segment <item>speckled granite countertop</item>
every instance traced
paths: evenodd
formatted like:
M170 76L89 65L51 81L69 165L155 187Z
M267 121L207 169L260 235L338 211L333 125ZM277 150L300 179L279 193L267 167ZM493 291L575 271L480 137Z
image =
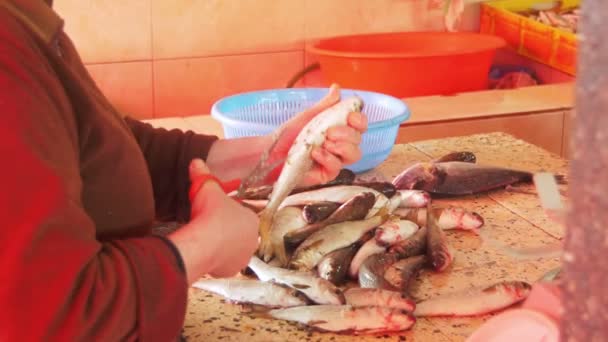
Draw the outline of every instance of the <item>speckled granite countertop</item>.
M286 322L258 318L254 319L242 314L239 306L226 303L219 297L194 288L189 293L190 298L183 335L190 341L301 341L463 341L489 317L419 319L412 330L398 334L358 336L313 332ZM437 274L429 271L422 272L412 287L412 294L421 299L470 287L487 285L504 280L522 280L533 282L560 263L558 258L536 259L515 259L481 237L462 231L449 231L448 239L456 251L453 265L446 272ZM451 151L466 150L476 153L479 163L497 165L534 171L548 171L567 175L568 162L537 147L502 133L495 133L462 137L424 141L396 146L388 160L367 176L394 177L409 164L438 157ZM506 245L522 247L534 247L555 243L564 236L563 229L546 218L536 196L519 192L498 191L488 194L445 200L435 200L436 203L452 203L479 212L485 219L484 230L489 238ZM532 185L524 185L522 189L532 189Z

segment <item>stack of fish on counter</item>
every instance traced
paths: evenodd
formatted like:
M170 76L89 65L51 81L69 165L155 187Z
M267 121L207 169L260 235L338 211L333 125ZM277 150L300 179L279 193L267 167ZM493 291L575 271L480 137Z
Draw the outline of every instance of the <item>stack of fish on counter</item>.
M348 112L362 109L362 101L355 97L342 101L320 114L300 133L290 151L278 181L272 186L247 187L231 194L259 213L261 242L257 255L253 256L243 274L227 279L200 278L193 286L222 296L235 303L245 304L254 309L247 314L294 322L317 330L358 334L409 330L415 323L416 317L435 316L464 316L491 313L525 300L532 286L522 281L511 281L419 301L409 292L410 284L422 269L443 273L453 262L454 254L446 239L445 230L462 230L464 234L477 234L485 222L479 214L458 207L433 205L432 197L469 195L533 180L529 172L479 165L472 152L455 152L433 161L404 166L404 171L390 182L356 180L355 174L345 169L333 180L324 184L305 188L297 187L302 177L312 166L311 147L322 145L328 127L345 123Z

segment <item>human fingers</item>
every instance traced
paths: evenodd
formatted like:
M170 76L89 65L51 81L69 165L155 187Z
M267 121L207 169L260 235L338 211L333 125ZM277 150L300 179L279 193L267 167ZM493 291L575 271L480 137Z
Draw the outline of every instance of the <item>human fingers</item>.
M357 162L361 158L362 154L361 150L357 144L341 141L335 141L327 140L323 146L325 150L336 156L341 160L342 164L351 164Z
M312 152L312 158L317 164L308 174L306 183L311 184L318 184L328 182L336 177L341 169L342 163L339 158L322 148L315 148Z
M345 142L353 144L361 144L362 136L360 132L348 126L335 126L328 129L326 137L326 140L337 142Z
M210 172L209 168L206 165L202 160L203 159L196 158L191 161L191 162L189 166L189 171L190 181L193 181L198 177L204 174L209 174Z
M368 119L366 115L360 112L351 112L348 117L348 122L349 126L357 130L362 133L366 131L368 127Z

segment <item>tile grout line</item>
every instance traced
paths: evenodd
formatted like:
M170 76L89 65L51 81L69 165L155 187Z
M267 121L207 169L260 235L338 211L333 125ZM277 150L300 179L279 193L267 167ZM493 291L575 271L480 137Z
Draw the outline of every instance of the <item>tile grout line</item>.
M228 57L251 56L260 55L279 54L299 52L303 52L303 48L299 48L297 49L291 49L272 51L248 52L240 52L229 54L203 55L182 56L176 57L168 57L158 58L142 59L122 60L118 61L96 62L85 63L85 65L100 65L113 64L130 63L145 62L168 61L182 60L193 59L204 59L221 58Z

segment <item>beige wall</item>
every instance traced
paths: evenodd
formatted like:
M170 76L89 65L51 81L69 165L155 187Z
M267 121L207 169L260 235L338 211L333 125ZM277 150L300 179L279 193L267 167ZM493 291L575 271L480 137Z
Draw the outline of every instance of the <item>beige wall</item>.
M66 20L66 31L72 37L91 73L113 103L121 110L141 118L172 116L184 116L209 113L211 104L221 97L238 92L267 88L283 87L293 74L312 61L304 51L305 44L312 39L343 34L386 31L421 30L441 30L443 26L441 9L430 7L434 0L120 0L55 0L55 10ZM312 74L297 86L323 84L318 74ZM475 13L468 22L476 22Z

